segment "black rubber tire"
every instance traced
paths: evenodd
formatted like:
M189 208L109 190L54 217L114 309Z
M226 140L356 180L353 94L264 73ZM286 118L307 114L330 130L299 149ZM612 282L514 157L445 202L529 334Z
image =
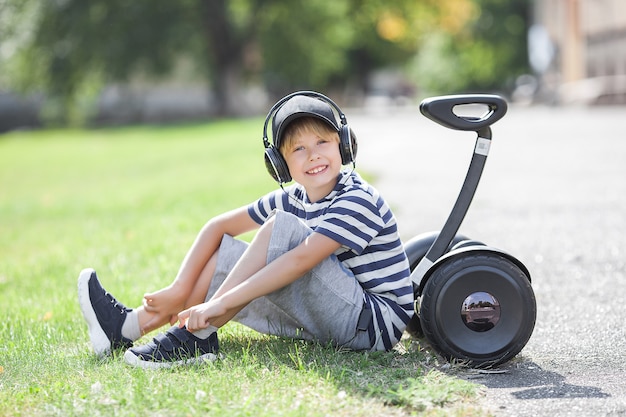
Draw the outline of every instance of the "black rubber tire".
M449 360L456 359L474 367L491 367L504 363L518 354L528 342L534 328L536 317L536 300L528 277L515 263L497 253L480 252L464 254L444 262L434 271L425 285L420 301L420 321L422 331L435 350ZM464 301L471 293L486 292L494 296L500 302L500 318L496 325L487 331L477 332L465 325L461 316L461 308Z

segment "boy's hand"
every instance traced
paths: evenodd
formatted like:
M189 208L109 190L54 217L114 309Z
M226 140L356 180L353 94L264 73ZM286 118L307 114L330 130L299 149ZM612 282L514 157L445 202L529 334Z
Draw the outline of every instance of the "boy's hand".
M220 327L231 318L222 317L227 314L228 310L218 298L192 307L178 313L179 327L186 326L189 331L194 331L206 328L210 325L214 325L216 327Z

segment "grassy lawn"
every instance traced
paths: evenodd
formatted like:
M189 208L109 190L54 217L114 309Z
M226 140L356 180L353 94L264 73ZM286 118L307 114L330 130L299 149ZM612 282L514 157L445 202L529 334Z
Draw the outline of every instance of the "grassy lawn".
M371 354L339 351L330 347L260 335L235 323L221 329L220 342L224 359L205 366L151 372L125 366L120 356L99 360L91 353L86 328L79 310L76 293L76 279L82 267L95 267L105 287L127 306L138 306L144 293L169 284L197 231L210 216L249 202L276 187L263 165L260 119L167 127L139 127L85 131L68 130L12 133L0 137L0 316L0 416L58 415L121 416L149 415L304 416L450 415L485 415L477 404L482 387L436 370L436 359L416 341L405 340L392 352Z

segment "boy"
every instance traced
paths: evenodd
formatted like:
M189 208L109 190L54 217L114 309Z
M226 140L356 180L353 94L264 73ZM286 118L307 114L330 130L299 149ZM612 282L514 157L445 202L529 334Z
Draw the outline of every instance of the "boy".
M263 333L327 343L356 350L390 350L399 339L413 313L413 293L408 262L398 235L394 216L380 195L354 171L342 171L342 165L354 164L356 139L340 109L328 98L316 92L297 92L283 98L269 111L264 128L265 159L269 172L280 183L280 189L265 195L252 204L228 212L207 221L185 257L174 281L164 289L144 295L142 307L127 309L101 286L93 269L83 269L78 280L79 303L88 325L91 342L96 354L103 355L114 349L128 348L123 357L129 365L156 368L214 360L219 349L217 330L232 319ZM133 341L169 322L173 326L144 346L132 347ZM258 228L252 243L248 244L233 237ZM267 124L272 119L272 145L267 138ZM293 178L294 184L282 187ZM339 123L333 110L339 114Z

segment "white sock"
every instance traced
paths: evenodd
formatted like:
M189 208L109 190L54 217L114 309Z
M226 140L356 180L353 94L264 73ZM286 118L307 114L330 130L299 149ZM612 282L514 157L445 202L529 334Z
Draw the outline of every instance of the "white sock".
M133 310L128 312L125 320L122 326L121 332L123 337L130 339L133 342L141 337L141 333L139 324L139 320L137 310Z
M218 330L218 328L214 326L208 326L207 328L199 330L192 332L193 335L198 338L202 339L206 339L212 334Z

